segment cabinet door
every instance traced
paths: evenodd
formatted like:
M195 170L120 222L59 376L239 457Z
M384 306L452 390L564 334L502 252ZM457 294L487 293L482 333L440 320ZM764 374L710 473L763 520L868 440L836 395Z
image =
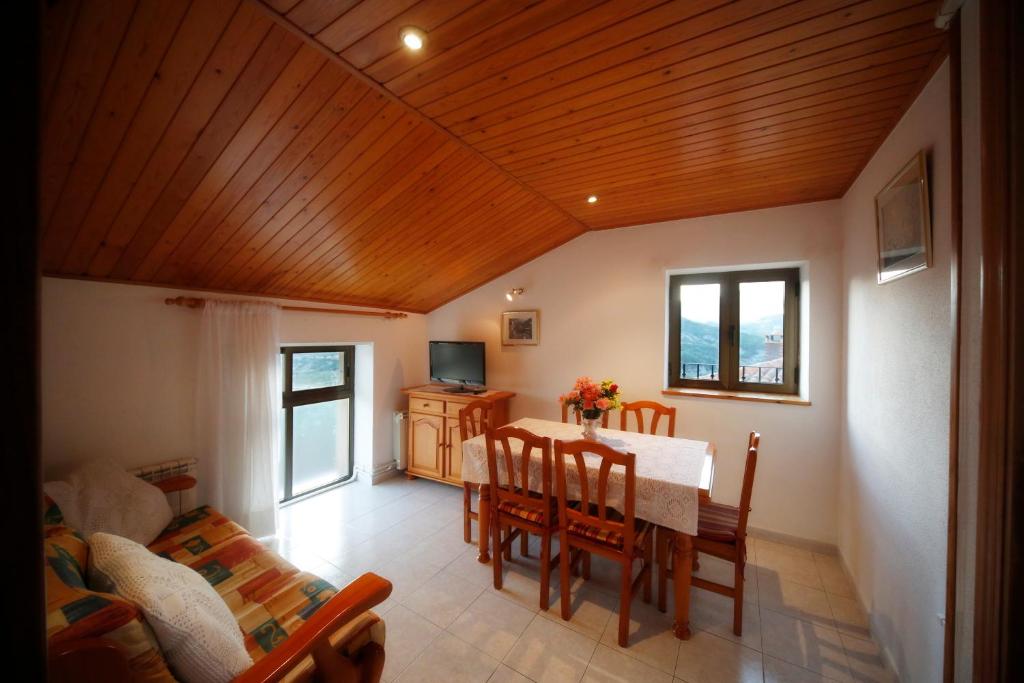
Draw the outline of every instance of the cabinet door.
M414 473L424 474L430 476L440 477L442 473L441 455L444 444L444 433L443 418L431 415L416 413L410 413L409 462L409 470Z
M446 428L445 465L444 478L450 481L462 483L461 473L463 455L462 452L462 442L457 418L445 418Z

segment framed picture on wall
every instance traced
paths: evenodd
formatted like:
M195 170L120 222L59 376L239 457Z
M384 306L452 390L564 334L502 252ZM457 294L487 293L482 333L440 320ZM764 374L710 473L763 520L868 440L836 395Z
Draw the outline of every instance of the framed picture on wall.
M502 345L537 345L539 338L539 313L536 309L526 311L506 311L501 314Z
M927 177L927 161L925 151L920 151L896 175L876 197L877 244L878 248L878 283L882 284L927 268L931 265L932 255L929 192Z

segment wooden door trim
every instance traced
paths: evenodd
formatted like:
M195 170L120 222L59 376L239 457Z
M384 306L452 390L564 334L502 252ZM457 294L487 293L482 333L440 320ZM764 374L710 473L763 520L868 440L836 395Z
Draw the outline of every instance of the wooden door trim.
M982 313L977 524L973 656L974 681L1005 681L1019 679L1024 667L1019 657L1011 656L1010 648L1024 630L1024 616L1021 612L1024 587L1021 523L1024 519L1024 502L1019 494L1024 484L1024 414L1024 403L1020 395L1024 381L1024 367L1016 352L1024 341L1020 327L1024 322L1024 294L1020 269L1024 264L1024 196L1024 122L1021 115L1024 93L1018 74L1024 69L1024 56L1019 38L1024 24L1024 10L1019 3L982 0L980 6L980 68L981 178L981 303Z
M962 174L961 55L961 15L959 9L948 26L949 73L951 192L950 220L951 224L950 288L951 296L951 362L950 389L948 496L947 544L943 670L943 683L953 683L955 671L955 659L958 503L959 464L960 376L962 288L961 278L963 230L962 189Z

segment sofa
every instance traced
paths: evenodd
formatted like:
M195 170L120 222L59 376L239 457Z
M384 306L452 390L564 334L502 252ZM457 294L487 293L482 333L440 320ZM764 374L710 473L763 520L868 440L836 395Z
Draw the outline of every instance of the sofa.
M195 460L183 460L131 471L164 491L177 516L147 548L155 554L194 569L217 591L235 617L254 665L236 678L234 683L254 683L258 681L378 681L384 664L385 623L370 608L388 598L392 584L369 572L340 590L321 578L296 568L220 512L207 505L191 508L195 495ZM66 525L57 505L47 497L44 503L46 609L51 681L131 681L141 683L162 683L176 681L141 610L120 596L88 589L86 575L90 547L80 533Z

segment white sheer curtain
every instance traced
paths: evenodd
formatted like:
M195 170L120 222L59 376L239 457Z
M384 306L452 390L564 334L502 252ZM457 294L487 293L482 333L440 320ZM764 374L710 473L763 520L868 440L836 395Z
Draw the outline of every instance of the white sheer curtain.
M198 453L202 485L206 492L206 501L259 537L274 535L277 510L275 475L280 442L279 425L281 406L280 374L278 370L280 310L277 306L260 303L207 301L203 308L199 350L197 413Z

